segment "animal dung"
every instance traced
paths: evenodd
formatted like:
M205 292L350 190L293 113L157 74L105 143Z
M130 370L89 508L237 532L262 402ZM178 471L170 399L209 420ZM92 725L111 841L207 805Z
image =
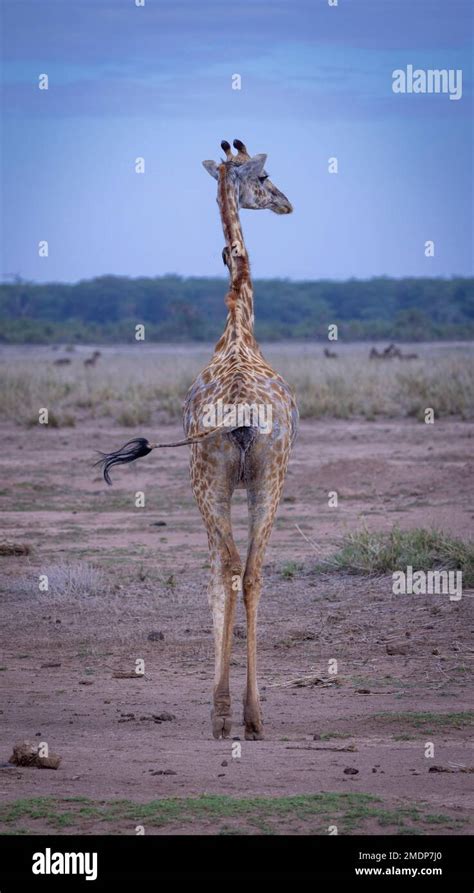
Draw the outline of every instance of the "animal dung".
M163 641L165 637L163 633L163 632L155 630L149 633L147 637L148 641Z
M16 543L5 541L0 544L0 555L5 556L12 556L27 555L31 554L32 549L28 544L22 543Z
M53 769L58 769L62 759L58 754L50 753L46 756L40 756L41 745L32 744L28 741L24 741L13 746L13 753L8 762L17 766Z
M387 654L392 656L396 655L400 655L404 656L408 654L409 648L407 644L397 644L386 644L386 650Z

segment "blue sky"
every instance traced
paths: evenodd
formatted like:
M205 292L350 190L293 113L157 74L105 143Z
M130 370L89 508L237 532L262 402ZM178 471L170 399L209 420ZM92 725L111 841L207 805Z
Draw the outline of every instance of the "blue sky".
M324 0L240 0L234 4L207 0L145 0L144 8L126 0L3 0L3 252L2 275L17 273L35 281L74 281L100 274L155 275L173 272L185 275L224 275L220 255L223 241L215 198L216 185L201 166L202 159L221 157L220 140L243 139L252 153L267 152L270 176L294 203L294 214L283 218L267 212L241 212L254 276L301 279L472 274L472 3L468 0L340 0L336 8ZM416 68L463 69L463 96L458 102L445 95L395 95L392 91L392 71L412 64ZM38 241L48 239L49 258L38 258ZM339 174L328 174L328 157L338 157ZM134 160L145 157L146 174L135 174ZM49 91L38 90L38 75L49 75ZM425 257L425 241L435 241L435 257ZM241 74L242 90L232 90L232 74Z

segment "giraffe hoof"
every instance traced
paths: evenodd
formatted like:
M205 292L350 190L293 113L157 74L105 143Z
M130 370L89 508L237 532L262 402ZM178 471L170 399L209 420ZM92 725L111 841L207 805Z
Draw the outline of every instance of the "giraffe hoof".
M214 715L212 718L212 731L214 739L222 739L229 738L231 733L231 727L232 725L230 716L218 716Z
M264 735L263 728L262 724L252 723L247 723L245 727L245 740L264 740Z
M264 740L263 724L260 706L258 702L251 701L247 703L245 694L244 699L243 721L245 728L245 740Z

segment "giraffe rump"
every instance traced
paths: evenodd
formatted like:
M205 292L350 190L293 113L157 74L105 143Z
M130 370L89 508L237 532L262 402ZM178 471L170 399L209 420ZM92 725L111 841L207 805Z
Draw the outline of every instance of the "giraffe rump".
M112 485L112 481L109 474L109 469L114 465L130 463L137 459L147 455L152 451L153 447L146 438L137 438L129 441L116 451L108 453L99 452L101 457L95 464L95 466L100 466L102 470L104 479L108 485Z

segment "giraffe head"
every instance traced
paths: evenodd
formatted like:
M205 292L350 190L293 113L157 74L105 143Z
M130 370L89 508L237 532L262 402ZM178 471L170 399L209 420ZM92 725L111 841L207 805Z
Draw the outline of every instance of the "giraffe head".
M258 210L268 209L278 214L288 214L292 212L293 208L287 197L273 184L264 168L267 156L263 153L251 157L243 143L237 139L232 143L238 154L233 154L230 145L227 141L222 141L221 146L226 156L226 161L219 163L207 160L202 163L211 176L218 180L220 167L225 167L228 182L232 183L235 190L239 208L253 209Z

